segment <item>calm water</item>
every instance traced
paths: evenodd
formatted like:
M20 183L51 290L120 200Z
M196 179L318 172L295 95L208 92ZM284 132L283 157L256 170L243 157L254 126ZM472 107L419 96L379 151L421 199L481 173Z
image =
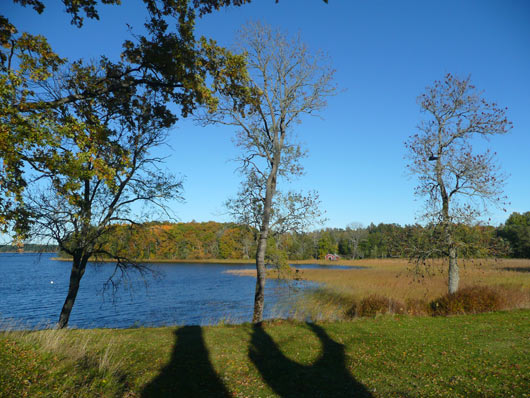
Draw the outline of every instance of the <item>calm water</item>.
M82 281L70 319L69 326L82 328L99 327L116 327L206 324L227 320L232 323L250 321L252 313L255 278L232 275L224 271L253 267L249 266L212 264L151 264L158 276L148 276L146 282L137 274L132 274L126 284L119 287L115 296L109 291L103 292L103 286L114 269L114 264L107 263L101 265L89 264ZM56 254L12 254L0 253L0 318L29 327L37 327L56 322L67 293L71 263L51 260ZM285 282L272 279L267 281L265 318L281 315L280 308L284 311L295 296L305 289L316 286L309 282L296 282L294 289Z

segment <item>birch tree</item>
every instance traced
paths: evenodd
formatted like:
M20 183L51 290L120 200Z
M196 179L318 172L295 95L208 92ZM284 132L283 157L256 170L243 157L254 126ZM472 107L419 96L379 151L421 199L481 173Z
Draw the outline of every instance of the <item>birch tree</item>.
M460 244L456 237L455 230L458 224L472 222L486 212L489 204L499 206L504 203L503 190L505 176L497 165L494 152L487 150L480 153L473 148L476 137L486 138L507 133L512 126L506 117L506 109L484 99L481 93L471 83L469 77L463 79L447 74L443 80L434 82L418 99L421 111L426 117L418 127L418 132L410 137L406 143L409 171L419 179L415 194L427 199L424 217L431 227L432 235L439 242L433 242L427 251L415 254L418 258L437 257L448 257L448 290L450 294L457 292L459 281L459 270L457 258Z
M247 221L258 227L256 259L257 278L254 304L253 323L260 323L263 317L266 270L265 256L268 238L271 232L271 223L276 227L282 217L279 204L284 203L284 209L292 210L285 213L291 229L302 226L304 215L310 216L313 212L309 211L303 212L297 211L315 200L314 195L296 197L295 193L278 194L278 185L281 179L286 182L304 172L300 162L305 153L296 139L295 128L301 121L303 116L316 114L326 106L326 97L335 93L335 87L332 80L334 72L326 65L324 56L320 53L312 54L300 38L290 39L280 31L258 23L251 23L240 30L238 39L239 47L246 57L247 76L245 88L236 93L232 90L221 95L215 112L204 114L201 119L206 123L218 123L237 127L235 143L241 149L240 170L244 177L243 187L238 197L241 203L232 202L239 213L246 208Z

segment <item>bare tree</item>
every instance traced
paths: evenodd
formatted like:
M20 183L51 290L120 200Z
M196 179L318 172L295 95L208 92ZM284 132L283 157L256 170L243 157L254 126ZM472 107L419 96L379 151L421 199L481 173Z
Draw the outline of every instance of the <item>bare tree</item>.
M507 120L504 109L500 108L494 103L487 102L470 82L470 78L460 79L448 73L443 81L436 81L418 99L421 110L427 116L418 127L418 133L411 136L406 143L409 161L408 170L419 178L419 183L416 189L416 194L427 199L424 217L432 227L434 236L440 236L441 242L433 246L427 251L422 251L417 258L436 257L449 257L448 276L448 293L456 293L459 282L459 270L457 258L459 244L454 233L455 227L458 223L469 223L486 211L488 204L502 205L504 200L502 193L505 177L495 162L495 154L488 150L482 153L475 153L472 146L475 137L487 137L498 134L505 134L511 127L511 123Z
M246 57L248 75L246 88L235 93L226 92L220 96L217 111L201 116L204 123L219 123L238 127L236 143L242 150L240 170L246 178L239 196L240 205L233 201L233 209L244 209L243 203L250 200L251 204L247 209L247 223L258 226L259 231L256 258L257 278L254 307L253 322L258 323L263 319L264 291L266 275L265 260L266 247L272 223L277 226L281 224L294 228L301 214L299 210L315 199L312 195L307 200L293 193L278 197L278 181L282 178L286 181L303 173L300 160L305 154L293 135L294 127L301 122L302 115L312 115L325 107L325 98L335 93L335 87L332 82L334 71L322 65L323 54L312 55L298 37L292 41L279 31L257 23L251 23L240 31L238 42ZM290 219L278 224L271 220L283 218L275 205L281 202L292 211L283 214Z

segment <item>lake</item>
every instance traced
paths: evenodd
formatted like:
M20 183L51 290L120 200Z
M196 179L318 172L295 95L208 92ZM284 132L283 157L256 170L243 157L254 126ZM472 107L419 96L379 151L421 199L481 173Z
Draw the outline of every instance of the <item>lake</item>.
M236 323L250 321L252 316L255 278L233 275L225 271L254 267L251 265L163 263L150 264L157 276L150 275L145 279L133 272L115 294L108 290L104 292L102 287L114 270L114 263L96 264L90 263L82 280L76 301L69 322L69 327L88 328L102 327L121 328L136 326L199 325L215 324L221 321ZM71 263L52 260L56 253L36 254L28 253L20 254L0 253L0 319L24 327L41 327L56 322L67 294ZM293 299L305 289L312 288L317 284L306 281L288 282L269 278L266 287L265 318L278 317L287 314ZM315 268L319 265L296 266L299 268Z

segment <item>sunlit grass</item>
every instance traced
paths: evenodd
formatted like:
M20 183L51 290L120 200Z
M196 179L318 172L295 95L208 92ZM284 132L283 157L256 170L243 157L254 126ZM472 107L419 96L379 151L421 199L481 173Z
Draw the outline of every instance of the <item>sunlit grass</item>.
M250 324L204 327L72 330L14 331L0 334L0 397L7 397L128 397L169 396L203 397L227 396L214 389L221 388L231 397L266 397L289 396L287 392L303 391L306 396L326 396L325 391L336 391L341 382L353 380L373 397L525 397L528 392L530 369L530 310L450 317L381 316L375 319L360 319L348 322L327 322L317 325L329 341L328 346L312 325L289 321L268 322L258 334ZM331 356L329 364L318 362L326 355ZM268 379L264 369L275 379ZM212 387L212 380L219 386Z

